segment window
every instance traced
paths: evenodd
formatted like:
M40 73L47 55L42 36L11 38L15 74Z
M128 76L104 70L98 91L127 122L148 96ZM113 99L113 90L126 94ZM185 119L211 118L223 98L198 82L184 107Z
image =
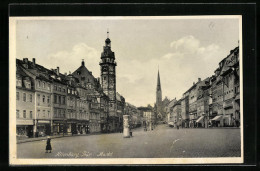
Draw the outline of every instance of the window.
M65 104L65 96L63 96L62 99L62 104Z
M17 78L16 82L16 86L22 87L20 86L22 86L22 80L19 78Z
M61 96L59 96L58 99L58 103L61 104Z
M23 110L23 118L26 118L26 110Z
M54 95L54 103L57 103L57 95Z
M16 118L19 118L19 110L16 110Z
M32 94L30 94L30 102L32 102Z
M48 84L47 89L48 90L50 90L50 84Z
M26 93L23 93L23 101L26 102Z
M54 85L54 90L57 90L57 87L58 86Z
M103 80L106 80L106 76L102 77L105 79Z
M40 115L40 110L37 110L37 114L39 118Z
M70 93L70 91L72 90L68 89L68 93Z
M45 117L45 110L43 110L43 117Z
M42 99L43 103L45 103L45 96L44 94Z
M28 83L27 86L28 89L31 89L31 83Z
M38 87L41 87L41 83L42 82L38 81Z
M66 92L65 88L63 88L63 92Z
M38 105L40 105L40 94L37 94L38 101Z
M18 91L17 93L16 91L16 100L20 101L19 100L20 96Z
M50 116L50 111L48 111L48 119Z
M45 82L43 82L43 88L45 88Z
M50 103L50 96L47 96L47 103Z
M57 109L54 109L54 117L57 117Z
M59 87L58 90L59 91L61 92L61 87Z
M32 120L32 111L30 111L30 117Z

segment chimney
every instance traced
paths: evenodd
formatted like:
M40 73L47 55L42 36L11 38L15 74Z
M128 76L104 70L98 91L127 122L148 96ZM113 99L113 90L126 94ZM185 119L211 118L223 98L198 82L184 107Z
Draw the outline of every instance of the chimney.
M28 64L28 58L23 58L23 62L27 64Z
M193 82L193 85L195 85L195 82Z
M36 62L35 58L32 58L33 64L34 67L36 63Z
M85 66L84 59L82 59L82 66Z
M67 76L67 72L65 72L64 75Z
M59 68L58 66L56 71L58 72L56 72L58 76L59 74Z
M198 82L201 82L201 78L198 78Z

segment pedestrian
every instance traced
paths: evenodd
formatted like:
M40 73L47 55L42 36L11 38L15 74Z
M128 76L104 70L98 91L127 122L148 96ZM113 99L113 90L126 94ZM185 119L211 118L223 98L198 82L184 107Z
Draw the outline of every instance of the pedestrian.
M46 148L46 153L48 153L48 150L50 154L52 150L51 143L51 139L48 135L47 139Z

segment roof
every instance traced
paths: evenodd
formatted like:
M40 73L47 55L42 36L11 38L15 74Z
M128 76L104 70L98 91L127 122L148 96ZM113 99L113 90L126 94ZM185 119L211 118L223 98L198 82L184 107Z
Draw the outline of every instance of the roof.
M167 107L170 108L174 106L174 105L177 101L178 100L175 99L171 100Z

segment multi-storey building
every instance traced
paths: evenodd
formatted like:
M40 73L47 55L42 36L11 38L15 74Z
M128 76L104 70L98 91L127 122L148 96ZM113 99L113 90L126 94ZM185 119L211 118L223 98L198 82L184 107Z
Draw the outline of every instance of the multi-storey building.
M174 123L173 115L171 114L172 112L173 107L177 101L176 98L172 100L171 100L166 107L166 111L167 113L166 112L167 117L166 121L167 119L167 124L171 124L173 122Z
M65 76L60 73L59 71L59 67L56 68L58 69L52 70L50 71L50 75L51 77L53 86L52 91L52 99L53 103L52 108L53 113L52 120L52 132L54 135L58 134L62 134L67 133L66 113L67 109L67 83Z
M122 129L123 127L123 118L125 106L125 98L122 96L117 92L116 95L116 103L117 111L117 115L119 119L118 123L119 127L119 129ZM115 130L118 131L120 130Z
M178 101L174 104L172 108L171 115L173 119L174 125L175 127L180 126L182 122L181 109L181 102L180 100Z
M223 89L223 125L226 126L235 126L233 125L239 126L236 124L240 121L239 110L239 99L240 99L238 94L239 86L239 49L237 46L236 48L230 51L230 53L225 59L223 63L223 68L220 74L221 77L222 75Z
M116 87L116 68L117 64L115 60L115 55L113 51L111 49L111 41L108 36L105 42L105 46L103 47L103 51L101 54L101 60L99 64L101 69L101 85L104 92L108 97L109 99L109 105L108 103L109 109L109 126L110 131L115 132L113 131L119 130L120 124L119 125L120 117L117 112Z
M34 135L33 132L34 128L35 112L35 96L34 83L33 78L32 78L23 71L24 70L21 61L17 60L16 69L16 132L17 138L31 137Z
M79 98L78 93L76 89L77 84L76 83L76 78L72 78L74 77L70 74L67 78L67 109L66 113L67 127L67 133L70 134L76 134L78 133L77 126L78 118L79 120L77 113L77 102Z
M181 101L181 110L182 122L182 126L186 128L189 127L189 118L190 120L189 115L189 92L185 92L187 93L184 93L182 98Z
M209 96L210 80L211 79L207 78L201 82L199 88L198 88L197 105L197 113L198 119L196 120L197 126L198 127L208 127L208 123L209 109Z

